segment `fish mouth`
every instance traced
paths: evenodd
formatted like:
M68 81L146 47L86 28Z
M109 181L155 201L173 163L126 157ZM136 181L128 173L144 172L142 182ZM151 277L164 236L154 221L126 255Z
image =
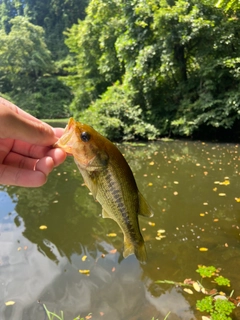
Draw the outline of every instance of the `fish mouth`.
M72 118L70 118L68 123L63 134L59 139L53 146L53 148L59 148L65 151L66 153L71 154L72 154L72 148L73 142L72 140L74 135L75 125L75 120Z

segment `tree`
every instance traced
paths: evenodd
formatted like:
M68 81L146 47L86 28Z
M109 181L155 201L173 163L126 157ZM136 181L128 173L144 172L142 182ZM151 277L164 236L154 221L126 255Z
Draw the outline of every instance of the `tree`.
M65 114L64 105L69 99L69 91L56 79L54 79L49 75L54 72L54 66L51 57L50 51L48 50L44 40L44 33L43 29L30 23L28 19L21 16L18 16L10 21L12 25L10 32L7 34L4 30L0 30L0 60L1 92L6 93L11 97L13 101L36 116L40 116L44 114L43 107L50 117L57 114L61 115ZM55 90L58 86L61 88L56 96L54 92L48 91L50 87ZM58 110L53 111L52 105L58 104ZM50 84L49 88L46 84Z

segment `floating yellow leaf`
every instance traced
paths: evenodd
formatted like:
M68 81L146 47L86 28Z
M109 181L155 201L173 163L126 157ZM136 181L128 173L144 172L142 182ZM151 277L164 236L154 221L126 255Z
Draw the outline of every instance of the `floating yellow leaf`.
M147 223L151 226L155 226L155 223L153 222L149 222Z
M115 233L110 233L106 235L109 237L116 237L118 235Z
M148 164L150 165L154 165L154 161L153 161Z
M174 184L179 184L179 182L178 181L174 181Z
M53 203L58 203L58 200L54 200Z
M230 181L228 180L223 180L225 181L218 183L221 185L229 185L230 183Z
M5 304L6 306L10 306L15 304L15 301L9 301L5 302Z
M238 202L240 202L240 198L235 197L236 202L240 203Z
M82 255L82 261L86 261L87 257L85 254L83 257Z
M42 225L38 228L41 230L43 230L47 229L47 226L46 225Z
M193 294L193 291L190 289L186 288L182 289L187 293L189 294Z
M204 202L203 205L208 205L208 203L206 202Z
M215 181L214 184L220 184L220 182L219 181Z
M175 195L178 195L178 192L176 191L172 193Z
M152 186L154 184L150 182L149 184L148 182L148 186Z
M81 269L80 268L79 273L83 274L88 275L90 274L90 270L86 269Z
M216 218L212 221L217 222L220 220Z
M217 191L217 190L216 186L214 189L213 187L213 191Z
M226 193L219 193L219 196L226 196Z
M166 238L166 236L164 235L159 235L155 237L156 240L160 240L164 238Z
M165 230L164 229L161 229L157 230L157 233L165 233Z
M205 213L200 213L200 216L203 216L201 217L205 216Z
M203 252L208 251L208 248L202 247L198 249L200 250L199 251Z
M193 284L193 288L198 292L202 291L201 290L201 288L197 282L194 282Z
M198 163L196 163L196 166L202 166Z

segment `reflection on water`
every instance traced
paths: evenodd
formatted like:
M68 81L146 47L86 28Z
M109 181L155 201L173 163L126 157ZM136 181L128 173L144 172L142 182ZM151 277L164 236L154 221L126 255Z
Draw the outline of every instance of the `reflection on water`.
M64 310L65 318L70 320L80 314L84 316L92 312L92 319L119 320L133 320L162 319L171 310L168 320L181 319L199 319L200 315L195 308L195 299L178 288L165 284L159 285L154 281L167 279L181 282L186 278L197 278L196 271L198 264L212 265L223 268L223 275L230 279L236 295L240 295L240 279L239 274L240 262L239 231L240 221L240 204L234 199L240 197L239 149L237 145L221 145L174 141L166 143L158 142L139 146L123 145L119 146L132 168L140 189L151 205L155 214L153 218L140 218L140 224L146 243L148 261L146 265L140 265L134 256L122 259L123 236L117 224L113 220L101 218L101 207L89 194L76 167L71 158L52 172L46 185L41 188L33 189L0 186L0 320L44 320L45 316L42 305L36 301L46 304L49 310L57 312ZM164 229L166 237L160 240L156 239L158 229ZM15 301L14 306L5 306L5 301ZM78 270L90 270L90 275L81 274ZM208 252L199 252L200 247L208 247ZM116 233L117 237L108 237L108 233ZM43 225L48 227L42 231L39 227Z

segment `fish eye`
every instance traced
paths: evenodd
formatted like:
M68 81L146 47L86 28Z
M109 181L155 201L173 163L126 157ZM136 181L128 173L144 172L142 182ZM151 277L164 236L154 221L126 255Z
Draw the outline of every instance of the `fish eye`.
M82 132L80 135L81 140L84 142L88 142L89 141L91 136L90 135L88 132Z

